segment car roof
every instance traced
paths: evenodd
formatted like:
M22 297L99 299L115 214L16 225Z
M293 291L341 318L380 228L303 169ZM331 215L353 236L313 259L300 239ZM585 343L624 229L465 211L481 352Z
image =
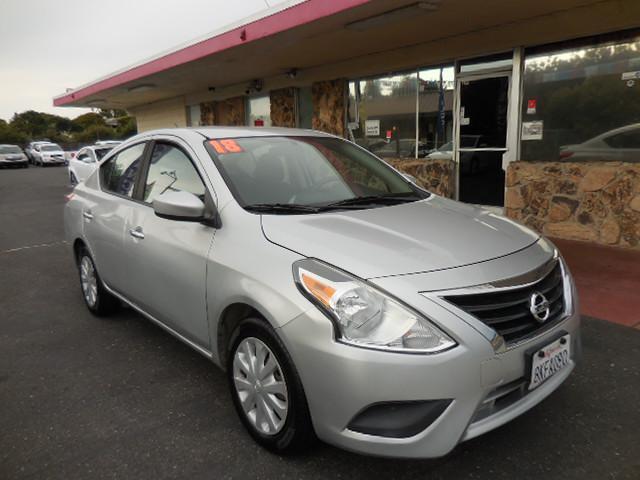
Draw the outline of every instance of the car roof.
M219 126L207 126L205 127L177 128L157 130L145 132L146 135L159 134L168 134L179 135L181 133L194 131L209 139L218 138L264 137L273 136L304 136L327 137L335 137L326 133L313 130L278 127L241 127Z
M640 123L633 123L635 124L630 124L607 131L593 138L598 138L607 137L616 134L622 133L633 130L640 129Z

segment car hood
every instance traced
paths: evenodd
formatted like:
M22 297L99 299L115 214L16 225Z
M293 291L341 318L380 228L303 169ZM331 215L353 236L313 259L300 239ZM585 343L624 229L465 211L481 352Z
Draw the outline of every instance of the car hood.
M527 247L540 239L536 233L508 219L483 209L434 196L425 200L406 204L369 209L306 215L262 215L263 232L268 240L307 257L316 258L350 272L362 278L370 278L447 269L480 262L504 256Z

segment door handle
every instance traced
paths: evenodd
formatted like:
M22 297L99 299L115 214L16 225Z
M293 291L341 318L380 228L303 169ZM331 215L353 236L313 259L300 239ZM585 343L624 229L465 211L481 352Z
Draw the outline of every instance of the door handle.
M92 215L91 211L84 211L83 213L83 217L87 220L92 220L93 218L93 213Z
M140 239L144 239L145 237L144 232L143 234L142 228L138 226L134 229L130 229L129 232L131 236Z

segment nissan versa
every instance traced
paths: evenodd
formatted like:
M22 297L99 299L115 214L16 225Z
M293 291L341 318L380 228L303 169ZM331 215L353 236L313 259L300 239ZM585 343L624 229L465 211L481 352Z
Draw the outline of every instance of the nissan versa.
M445 455L460 442L485 433L526 412L560 386L573 369L580 352L578 307L575 289L566 264L552 243L517 223L483 209L430 194L361 147L330 135L304 130L214 127L155 131L138 135L108 153L93 173L70 194L65 213L66 232L74 253L86 306L96 315L106 315L123 301L226 370L234 405L245 427L257 442L279 453L300 449L316 438L355 452L394 457L433 457Z

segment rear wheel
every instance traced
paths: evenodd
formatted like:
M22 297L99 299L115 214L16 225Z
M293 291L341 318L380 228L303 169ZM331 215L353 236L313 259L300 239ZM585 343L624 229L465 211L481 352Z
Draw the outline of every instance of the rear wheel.
M270 450L281 454L292 453L303 450L313 442L315 436L302 384L292 360L281 341L271 327L262 320L250 318L242 321L231 337L227 367L227 374L235 408L245 427L254 439L261 445Z
M107 291L99 276L92 258L86 248L82 248L79 252L78 257L78 266L82 293L85 303L90 311L97 316L104 316L110 314L116 309L118 302L116 298Z

